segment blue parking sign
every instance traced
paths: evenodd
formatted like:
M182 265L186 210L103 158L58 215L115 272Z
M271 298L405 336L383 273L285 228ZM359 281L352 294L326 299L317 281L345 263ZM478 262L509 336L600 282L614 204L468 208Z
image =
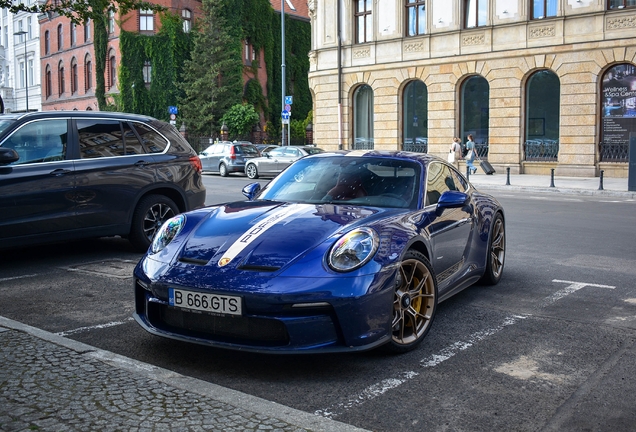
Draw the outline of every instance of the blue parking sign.
M293 97L291 96L285 96L285 105L292 105L293 103Z
M169 114L174 114L174 115L178 114L178 108L175 106L169 106L168 109Z

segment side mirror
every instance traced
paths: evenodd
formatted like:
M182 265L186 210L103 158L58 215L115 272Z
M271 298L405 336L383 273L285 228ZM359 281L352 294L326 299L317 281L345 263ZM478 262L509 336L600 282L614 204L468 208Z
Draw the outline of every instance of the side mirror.
M468 202L469 198L467 194L462 192L456 191L446 191L439 198L435 212L438 217L443 213L444 209L451 208L460 208L464 206Z
M0 165L6 165L10 164L19 160L19 155L14 149L8 148L4 148L0 147Z
M267 158L271 158L271 156L269 152L267 152L264 154Z
M261 187L260 183L253 183L246 185L242 190L243 195L247 197L250 201L254 199L256 195L260 192L261 188Z

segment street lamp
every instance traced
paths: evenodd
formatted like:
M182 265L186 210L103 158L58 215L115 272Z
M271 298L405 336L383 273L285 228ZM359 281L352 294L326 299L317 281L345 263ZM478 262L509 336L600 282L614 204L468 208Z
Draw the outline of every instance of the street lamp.
M25 36L24 47L24 57L25 55L24 64L24 74L25 84L26 106L26 112L28 113L29 109L29 105L28 86L29 86L28 79L28 75L27 70L28 66L27 59L27 39ZM28 33L29 32L23 30L21 31L15 32L14 35L17 36L27 35Z

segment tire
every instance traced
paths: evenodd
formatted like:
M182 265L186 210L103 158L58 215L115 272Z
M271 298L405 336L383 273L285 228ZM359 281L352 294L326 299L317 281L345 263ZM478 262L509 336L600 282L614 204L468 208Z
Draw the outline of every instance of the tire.
M219 167L219 173L221 177L227 177L228 175L228 171L226 165L223 163L221 163Z
M141 252L146 252L155 234L165 221L179 213L177 205L170 199L162 195L155 194L144 197L138 204L133 214L132 224L129 239L135 249Z
M505 225L501 214L497 213L492 223L486 261L486 269L484 274L480 280L480 283L487 285L496 285L500 280L502 276L504 267L506 242L505 235Z
M248 178L253 179L258 179L259 175L258 174L258 170L255 164L248 164L245 171Z
M437 293L437 282L430 261L421 253L410 249L405 255L400 265L399 273L397 277L393 307L393 316L391 325L392 333L392 339L384 348L395 353L404 353L412 350L420 344L430 329L435 316L438 298Z

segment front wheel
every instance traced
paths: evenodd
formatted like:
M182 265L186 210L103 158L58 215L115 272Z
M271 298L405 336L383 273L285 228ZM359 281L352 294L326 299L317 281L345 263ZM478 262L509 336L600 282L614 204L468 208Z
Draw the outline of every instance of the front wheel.
M253 179L258 179L258 171L256 165L252 164L248 164L246 168L246 174L248 178Z
M136 249L142 252L146 251L150 245L155 234L165 221L179 213L177 205L170 199L162 195L149 195L141 200L137 206L133 214L132 225L129 237L129 240Z
M219 173L221 177L227 177L228 175L228 171L226 165L222 163L219 167Z
M480 282L487 285L496 285L501 279L503 272L505 257L506 240L505 239L505 227L502 215L497 213L492 224L487 254L486 270Z
M399 272L397 276L393 306L392 333L392 340L385 346L388 350L398 353L403 353L413 350L424 338L430 329L435 315L437 304L437 284L433 269L428 259L418 251L408 251L401 262Z

